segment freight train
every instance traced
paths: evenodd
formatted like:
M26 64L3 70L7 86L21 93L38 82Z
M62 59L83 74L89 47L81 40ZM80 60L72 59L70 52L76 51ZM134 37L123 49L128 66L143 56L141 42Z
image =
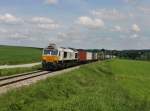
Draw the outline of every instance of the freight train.
M49 44L49 46L43 49L42 60L42 66L44 70L55 70L65 68L70 66L79 65L77 64L82 64L94 61L97 61L99 58L99 56L97 52L92 52L81 49L68 48L62 47L57 47L56 44Z

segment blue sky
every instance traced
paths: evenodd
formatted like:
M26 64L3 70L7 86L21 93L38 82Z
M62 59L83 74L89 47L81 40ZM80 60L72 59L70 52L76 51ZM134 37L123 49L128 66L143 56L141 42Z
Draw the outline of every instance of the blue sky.
M24 46L45 47L50 42L56 43L60 46L72 47L79 48L96 48L119 49L150 49L150 20L149 22L150 16L150 0L0 0L0 45L19 45Z

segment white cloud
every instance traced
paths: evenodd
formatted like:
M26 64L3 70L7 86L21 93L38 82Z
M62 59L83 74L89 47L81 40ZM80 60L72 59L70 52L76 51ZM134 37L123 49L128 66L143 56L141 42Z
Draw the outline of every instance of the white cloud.
M40 28L52 30L59 28L61 26L58 24L38 24L36 25Z
M137 2L141 0L127 0L125 1L132 2Z
M92 15L97 16L97 17L109 20L117 20L122 19L120 20L125 19L127 18L127 15L123 14L125 13L122 13L116 9L109 10L107 9L96 9L98 10L93 10L91 11Z
M55 20L52 19L47 17L31 17L31 18L23 18L21 19L23 22L19 22L19 24L18 24L18 19L17 19L18 17L16 17L14 16L14 17L8 17L8 18L13 18L10 23L10 20L9 20L9 23L8 22L6 23L4 21L0 20L0 24L2 24L0 28L0 37L1 39L0 40L2 42L2 41L10 41L11 43L14 42L14 43L17 43L17 41L19 41L22 42L22 44L27 45L29 41L30 42L30 44L36 44L37 43L38 44L39 43L40 44L39 40L40 41L43 42L43 41L46 42L48 39L51 38L51 35L53 37L53 35L55 32L54 31L57 29L62 26L57 22ZM52 34L50 31L53 30ZM13 24L13 25L9 25L9 24ZM14 22L17 22L17 23L14 23ZM14 17L16 18L15 20ZM33 43L34 40L34 43Z
M85 27L90 28L99 28L104 26L104 24L103 20L99 19L93 19L89 17L85 16L82 16L78 18L77 23Z
M49 18L43 17L33 17L32 20L33 23L37 25L37 27L45 29L49 29L47 30L51 29L50 30L59 28L61 26L53 20Z
M139 3L137 2L141 0L121 0L125 2L126 3L135 4Z
M116 25L117 26L113 26L115 27L111 30L117 32L121 32L122 30L120 26Z
M138 8L138 9L146 14L150 14L150 7L146 6L141 6L139 7Z
M130 36L131 39L135 39L140 37L138 36L140 35L134 34Z
M9 23L15 23L21 21L21 19L16 17L17 16L15 16L11 14L7 13L3 15L0 15L0 22Z
M58 2L58 0L46 0L45 2L48 4L53 5L53 4L57 4Z
M7 33L7 30L3 28L0 28L0 32L3 33Z
M140 28L137 24L133 24L131 29L132 29L133 32L140 32L141 29Z
M62 38L67 38L67 34L63 32L58 32L57 36L61 37Z
M31 38L26 35L22 33L14 32L16 33L12 33L7 37L10 39L19 40L27 39Z
M119 26L115 26L115 30L117 31L121 31L121 27Z
M59 32L55 35L56 36L50 39L49 40L56 43L60 45L60 44L64 45L64 42L66 47L67 45L67 47L71 45L72 48L74 44L76 46L78 44L84 44L82 43L86 40L83 40L87 38L85 37L87 37L85 33L81 31L78 27L74 26L72 27L70 27L69 30L61 32Z
M64 41L71 40L72 41L76 40L80 40L84 38L81 32L77 30L68 30L68 32L59 32L57 35L58 38L63 40Z
M33 22L38 23L53 23L54 21L52 19L44 17L33 17L32 20Z

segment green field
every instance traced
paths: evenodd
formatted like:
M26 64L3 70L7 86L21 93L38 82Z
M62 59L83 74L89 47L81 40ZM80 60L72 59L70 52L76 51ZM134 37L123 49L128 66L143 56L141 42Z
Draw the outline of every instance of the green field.
M150 111L150 62L131 61L125 60L110 60L112 61L99 62L83 66L78 69L59 76L53 77L46 80L25 88L20 89L11 91L6 94L0 96L0 111Z
M42 66L40 65L35 65L37 66L27 67L16 68L12 68L6 69L8 68L4 69L0 69L0 77L13 75L17 74L21 74L22 73L34 71L39 70L41 70Z
M41 60L41 56L42 50L37 48L24 47L10 46L0 46L0 65L8 64L6 65L15 64L22 64L35 62L39 62Z

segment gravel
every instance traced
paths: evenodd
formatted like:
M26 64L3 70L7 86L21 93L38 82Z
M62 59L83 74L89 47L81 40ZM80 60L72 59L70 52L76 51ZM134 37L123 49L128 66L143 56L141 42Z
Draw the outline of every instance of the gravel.
M0 87L0 94L5 93L8 91L13 90L11 89L18 88L24 86L28 86L34 83L37 83L38 81L46 79L46 78L58 75L63 74L63 73L71 71L79 68L81 66L77 66L75 67L69 68L59 71L49 73L45 75L43 75L36 77L25 80L15 83L11 84L6 86Z

